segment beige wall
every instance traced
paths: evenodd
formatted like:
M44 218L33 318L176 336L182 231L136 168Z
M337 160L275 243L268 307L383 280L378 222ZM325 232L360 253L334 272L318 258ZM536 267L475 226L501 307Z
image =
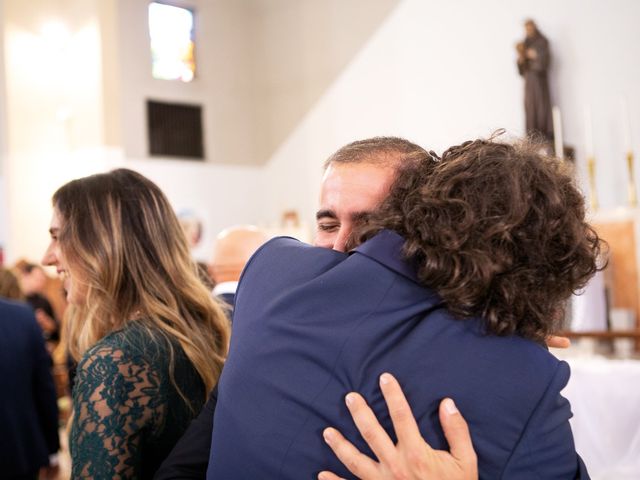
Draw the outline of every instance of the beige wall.
M263 165L285 139L363 45L399 0L182 0L175 3L196 10L197 78L189 84L151 79L148 34L146 28L147 0L118 0L121 106L123 141L126 156L134 158L147 158L147 140L145 136L145 102L147 98L203 104L207 161L215 163Z
M252 158L241 149L252 148L240 110L236 111L234 99L251 104L246 96L234 88L242 88L243 75L235 68L224 69L224 64L246 61L246 55L233 54L233 48L225 49L226 42L218 42L219 65L211 65L207 49L199 52L202 77L226 76L226 90L216 89L201 82L192 84L190 90L178 89L169 82L153 82L150 78L149 42L146 27L146 1L92 0L2 0L2 22L6 72L7 104L0 104L0 114L6 111L8 128L6 161L0 177L0 244L5 244L9 263L22 256L38 261L48 241L47 229L51 213L50 195L61 185L71 179L121 166L133 168L151 177L165 190L176 209L195 208L205 224L205 242L196 254L203 259L210 253L206 241L230 223L258 223L261 217L262 181L257 167L222 166L176 161L145 161L144 98L157 98L190 101L207 100L206 112L221 111L217 133L220 145L209 146L209 152L232 145L221 141L236 135L234 155ZM62 22L70 35L63 43L55 41L43 34L44 25L55 20ZM225 29L240 37L229 17L217 16L218 34ZM199 25L205 45L217 43L208 37L212 29ZM205 1L202 7L206 18L213 2ZM236 7L228 16L242 17L242 11ZM123 4L135 12L120 8ZM133 145L133 150L122 153ZM210 117L205 124L211 126Z
M101 106L103 119L103 143L109 147L122 148L121 104L121 85L120 81L121 75L120 55L119 50L120 46L118 39L120 31L117 0L100 0L97 5L98 23L101 40L100 46L102 77L102 102Z
M0 248L6 249L8 238L8 193L5 181L6 177L4 173L6 170L7 153L6 136L6 98L5 79L4 56L4 0L0 0Z
M254 139L265 162L295 129L300 122L333 83L338 80L345 68L400 2L395 0L257 0L255 4L254 27L257 37L253 54L256 106L256 122L260 126Z
M27 2L7 0L5 4L5 30L8 142L11 152L29 152L36 148L47 151L74 148L93 148L103 143L103 126L99 99L102 98L102 71L97 6L100 0L35 0ZM68 39L46 34L46 26L56 21L63 22L68 33ZM45 142L34 142L34 138L45 140Z
M611 7L574 0L557 4L551 0L508 2L390 0L197 0L180 2L199 11L198 79L189 85L151 80L145 0L2 0L6 73L7 159L3 172L11 210L9 243L12 252L38 252L46 240L50 193L66 179L127 162L156 176L162 188L172 189L175 203L225 205L224 217L212 208L205 213L213 229L225 226L222 221L269 223L277 220L284 209L298 209L307 223L313 223L322 162L335 148L355 139L378 135L401 135L437 150L470 137L489 134L494 128L505 127L515 134L523 132L522 81L515 69L514 43L523 36L521 20L533 15L552 42L554 95L562 110L567 142L577 146L579 177L584 180L583 109L591 103L594 122L594 142L599 164L598 186L602 206L624 205L626 175L622 155L619 96L628 97L635 151L639 152L640 97L638 93L640 41L634 21L640 14L638 2L621 0ZM221 168L189 162L148 162L143 104L146 98L204 103L208 160ZM42 21L62 16L73 34L68 52L83 60L70 76L54 65L55 51L40 59L35 46L40 41ZM66 119L57 118L64 104L72 114ZM181 188L174 188L172 178L181 178ZM178 174L184 167L191 177Z
M102 98L101 40L98 25L98 0L5 0L3 12L6 98L7 154L4 171L8 202L7 229L7 253L10 260L27 252L42 252L47 240L46 230L50 215L50 197L55 188L68 179L103 169L108 155L104 148ZM51 22L63 22L66 35L51 34Z
M196 10L196 57L197 69L196 78L190 83L152 79L147 22L147 0L118 0L120 72L121 112L123 147L127 157L139 159L148 158L148 145L146 135L145 103L147 99L200 104L204 108L205 150L207 161L234 164L257 164L253 138L254 134L253 101L251 87L250 69L252 34L249 28L248 2L232 0L197 0L175 3Z
M7 148L6 141L6 96L4 50L4 0L0 0L0 177L3 173L4 165Z

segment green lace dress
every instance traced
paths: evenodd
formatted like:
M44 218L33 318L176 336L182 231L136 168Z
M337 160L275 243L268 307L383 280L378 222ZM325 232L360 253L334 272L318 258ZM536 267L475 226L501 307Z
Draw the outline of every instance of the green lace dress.
M180 389L189 400L189 406L177 391L169 376L170 349L168 340L152 328L145 328L140 320L129 324L123 329L109 334L86 352L78 366L76 382L73 393L74 416L70 436L70 450L72 458L72 478L117 479L143 479L152 477L190 422L202 407L205 396L203 383L181 348L174 341L174 377Z

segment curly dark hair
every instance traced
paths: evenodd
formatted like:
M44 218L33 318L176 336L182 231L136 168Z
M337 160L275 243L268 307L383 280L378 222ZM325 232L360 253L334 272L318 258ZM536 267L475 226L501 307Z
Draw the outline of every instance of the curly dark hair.
M598 269L598 258L605 245L585 219L584 200L565 163L541 154L539 145L526 142L510 144L487 140L475 140L447 149L440 162L423 162L400 171L388 198L359 231L361 242L383 229L395 230L405 237L404 255L418 266L418 278L421 283L437 291L453 314L462 318L480 316L484 318L487 332L498 335L517 334L540 342L559 327L564 299L583 286Z

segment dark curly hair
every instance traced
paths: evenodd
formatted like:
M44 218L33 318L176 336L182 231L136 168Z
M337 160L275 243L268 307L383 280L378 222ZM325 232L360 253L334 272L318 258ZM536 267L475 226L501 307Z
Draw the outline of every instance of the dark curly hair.
M498 335L517 334L540 342L559 327L563 303L572 293L581 288L598 269L598 257L604 245L590 225L585 222L584 200L565 164L556 159L542 156L539 145L524 142L510 144L487 140L476 140L448 149L439 162L430 161L410 166L400 171L388 198L359 231L360 242L366 240L382 229L393 229L405 237L404 255L418 266L418 277L421 283L437 291L454 315L464 318L479 316L484 317L487 332Z

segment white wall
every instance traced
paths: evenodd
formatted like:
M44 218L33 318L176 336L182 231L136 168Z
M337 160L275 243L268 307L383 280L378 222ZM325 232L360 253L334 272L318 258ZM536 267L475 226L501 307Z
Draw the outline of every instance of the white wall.
M264 161L271 156L359 51L393 9L399 4L401 0L254 0L255 5L251 30L255 32L252 66L255 95L255 116L259 126L255 139L258 151L265 156Z
M208 162L230 164L264 164L305 113L315 102L399 0L253 0L178 0L172 3L196 10L196 53L197 75L192 83L157 80L151 77L148 31L146 27L148 0L118 0L119 34L119 70L124 147L127 157L148 158L145 118L145 101L151 99L202 104L204 108L205 151Z
M189 83L152 79L148 27L148 0L118 0L118 56L121 135L126 167L135 169L155 181L166 194L176 210L193 209L203 221L203 238L193 254L198 260L209 261L215 236L222 229L238 223L261 223L261 202L263 198L262 168L249 165L264 162L255 154L255 126L251 71L253 35L250 25L252 2L231 0L180 0L171 3L195 10L196 64L196 78ZM205 133L205 162L149 158L146 132L146 99L203 105L203 125Z
M637 25L640 18L640 1L618 0L610 2L571 0L560 2L549 0L530 0L515 2L500 0L475 0L439 1L404 0L337 79L270 160L267 172L267 184L273 187L269 193L268 215L275 217L282 208L298 206L307 220L311 221L316 202L308 193L317 194L322 161L333 151L351 140L378 135L400 135L437 151L472 137L485 136L500 126L520 135L524 130L523 83L516 70L514 44L523 37L522 20L532 16L550 41L554 59L551 73L554 98L562 110L566 143L577 146L579 175L584 178L583 117L584 104L591 103L594 122L594 140L598 164L598 194L604 208L626 203L626 172L621 143L619 95L625 93L630 103L636 153L640 152L640 61L640 30Z
M5 80L4 57L4 0L0 0L0 247L5 249L8 239L8 194L5 182L5 175L7 156L6 133L6 95Z
M148 0L118 0L121 113L124 152L128 158L149 158L146 122L146 100L151 99L160 101L199 104L203 106L203 127L205 131L205 155L208 162L235 164L247 164L256 163L253 138L254 127L250 71L252 36L248 21L250 3L244 1L224 0L184 0L173 3L195 10L196 62L196 78L190 83L154 79L151 75L151 61L148 26Z
M50 198L55 188L68 179L103 169L111 153L103 149L103 122L101 106L102 95L100 41L96 0L35 0L28 2L5 0L3 12L5 63L7 142L7 159L4 171L9 210L7 221L7 259L11 261L23 254L38 258L47 242L46 232L50 216ZM53 22L59 22L58 34L47 28Z
M71 179L121 166L135 169L155 180L168 195L176 210L192 207L201 215L206 230L201 246L195 253L200 260L209 258L213 236L221 229L235 223L259 223L263 190L259 168L166 160L146 160L144 153L138 156L123 150L124 139L129 138L146 146L143 104L147 96L189 101L205 97L211 105L220 95L249 102L243 95L194 84L188 90L177 88L173 91L170 83L152 81L149 77L146 1L124 2L117 0L2 0L4 4L2 24L6 33L1 38L6 48L6 86L8 91L6 110L9 129L4 179L0 177L0 194L5 193L8 200L7 212L2 208L4 196L0 196L0 243L5 235L8 263L24 256L34 260L39 259L48 242L47 228L51 213L50 197L59 186ZM54 20L61 21L69 33L67 40L56 46L43 32L44 25ZM137 44L132 38L120 44L123 28L131 34L143 32L137 60L129 55ZM234 123L232 133L219 129L218 136L238 136L237 143L242 146L243 127ZM208 51L199 51L203 76L215 74L207 65ZM226 88L231 89L236 70L230 69ZM130 24L135 12L141 14L140 25ZM213 2L201 2L203 11L213 6ZM207 45L207 29L202 28L201 37ZM5 111L5 105L0 103L0 115ZM224 27L233 31L233 23ZM216 22L226 22L223 15ZM223 43L216 48L224 51Z
M6 138L6 95L4 53L4 0L0 0L0 177L3 173L4 165L7 151Z
M152 180L162 189L177 212L187 209L193 210L202 221L203 227L203 238L193 253L196 259L207 262L211 258L215 236L223 229L235 224L262 224L262 216L259 206L264 194L263 176L260 167L203 164L194 162L169 161L128 160L122 162L122 166L138 171Z
M317 3L287 1L182 0L202 14L198 32L201 47L197 53L202 82L187 85L151 80L145 0L1 0L4 6L5 48L9 161L4 172L11 205L7 236L11 257L39 255L46 240L50 195L63 181L124 163L152 176L169 193L176 208L203 206L209 233L235 222L267 223L278 220L283 210L298 209L307 223L313 223L322 162L331 152L351 140L377 135L400 135L437 150L503 126L518 135L523 130L522 81L515 68L514 43L523 37L522 19L532 16L552 42L554 95L564 114L566 140L577 147L580 175L584 169L582 120L584 104L592 103L600 201L606 207L624 204L626 173L619 130L619 96L624 93L630 102L636 152L639 148L640 94L640 34L635 24L640 15L640 3L630 0L608 2L568 0L558 4L549 0L512 2L490 0L480 3L471 0L439 1L402 0L396 7L388 0L376 2L376 14L366 18L373 34L360 51L363 31L346 29L344 19L358 20L358 0L330 3L335 12L316 16L330 26L332 43L324 45L320 31L308 35L277 62L278 47L283 41L276 28L299 33L301 17L312 23ZM253 145L257 128L270 129L278 135L292 126L266 124L260 109L271 102L274 111L286 112L291 103L276 100L288 92L283 80L288 56L304 57L309 64L296 80L295 90L302 93L319 90L318 76L330 82L337 67L347 65L283 141L263 169L180 162L147 160L143 102L147 96L179 101L203 101L206 110L205 129L213 132L206 152L233 164L262 160ZM43 20L62 15L73 34L71 52L83 61L67 82L60 69L41 67L51 60L38 57L35 47ZM269 68L265 98L256 98L257 87L244 72ZM350 60L330 53L350 44L355 56ZM262 44L258 52L270 52L270 61L252 59L255 42ZM70 120L57 120L60 105L71 105ZM110 8L115 21L110 25L104 10ZM104 44L117 38L115 51ZM380 19L386 8L391 12L381 24ZM206 259L209 246L197 255Z

